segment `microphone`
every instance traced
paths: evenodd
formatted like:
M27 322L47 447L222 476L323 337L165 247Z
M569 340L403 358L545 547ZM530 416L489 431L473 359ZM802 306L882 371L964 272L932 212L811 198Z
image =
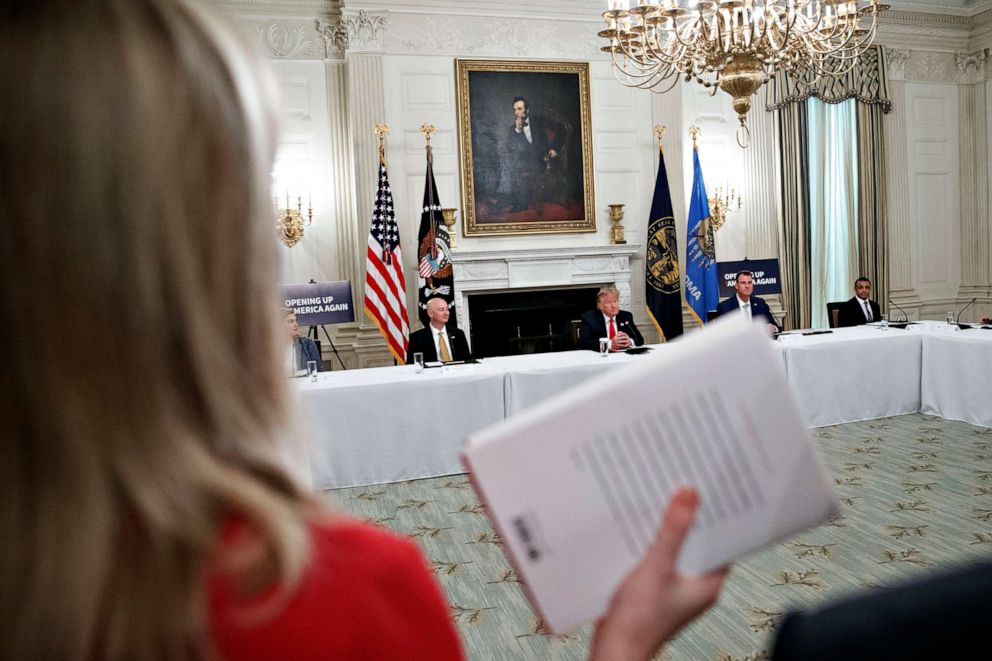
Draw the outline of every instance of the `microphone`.
M960 318L964 311L974 303L978 299L975 296L971 301L962 308L957 315L955 322L961 329L962 325L960 322ZM966 326L969 327L971 326Z
M908 323L908 315L905 310L904 310L890 299L888 299L888 304L894 307L902 313L904 318L902 322L897 323Z

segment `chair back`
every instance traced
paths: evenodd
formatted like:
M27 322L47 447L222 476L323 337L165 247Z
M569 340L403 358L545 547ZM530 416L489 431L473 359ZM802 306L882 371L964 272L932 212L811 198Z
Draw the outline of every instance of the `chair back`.
M712 321L719 317L721 313L715 309L707 311L707 322Z
M841 309L844 303L842 302L827 302L828 323L830 328L835 328L839 327L839 317Z

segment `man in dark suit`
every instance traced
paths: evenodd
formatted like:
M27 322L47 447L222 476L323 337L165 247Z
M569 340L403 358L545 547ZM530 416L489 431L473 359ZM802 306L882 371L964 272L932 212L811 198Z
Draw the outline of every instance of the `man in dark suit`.
M856 280L854 289L855 295L841 306L839 314L839 327L846 327L855 326L881 320L881 313L878 303L870 299L871 291L871 283L869 279L862 276Z
M772 315L766 302L759 297L752 295L753 289L753 276L750 271L742 270L736 274L735 285L736 295L721 302L717 305L717 312L722 315L739 309L750 319L764 317L767 322L767 328L770 334L780 331L778 324Z
M515 97L513 101L514 123L509 129L505 146L500 183L500 191L511 212L521 211L530 207L539 208L544 201L538 194L544 173L553 170L565 140L565 129L560 123L546 116L531 114L528 100L524 97Z
M597 309L584 313L581 317L581 322L579 342L580 348L598 351L600 338L611 338L610 351L620 351L644 344L644 338L635 325L631 312L620 310L619 303L619 291L614 287L610 286L601 288L597 295Z
M414 353L422 353L425 362L471 361L472 357L464 333L456 327L447 328L450 312L447 301L442 297L436 296L428 299L426 306L429 323L426 327L410 334L406 363L413 364Z

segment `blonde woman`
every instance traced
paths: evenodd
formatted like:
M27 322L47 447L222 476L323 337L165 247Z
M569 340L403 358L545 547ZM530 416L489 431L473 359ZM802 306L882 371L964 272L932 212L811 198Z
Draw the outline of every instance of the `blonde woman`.
M0 275L0 468L0 656L19 659L260 658L450 659L462 656L440 590L412 542L324 510L286 476L276 443L291 418L282 376L285 332L276 316L274 242L267 205L275 121L256 62L224 24L194 3L177 0L5 0L0 9ZM595 652L604 658L645 658L675 629L715 599L721 577L684 578L672 571L674 556L693 516L695 500L689 491L675 500L658 543L618 594L596 637Z

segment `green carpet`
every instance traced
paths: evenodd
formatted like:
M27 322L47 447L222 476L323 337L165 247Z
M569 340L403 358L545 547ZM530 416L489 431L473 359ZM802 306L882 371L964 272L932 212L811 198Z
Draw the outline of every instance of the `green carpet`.
M749 557L735 565L718 604L668 644L660 658L671 660L749 661L767 658L771 637L781 615L789 608L808 606L858 590L884 589L885 585L992 553L992 430L920 414L899 417L820 428L813 431L843 501L844 513L839 519ZM532 611L488 521L464 475L324 492L329 504L416 539L429 559L447 596L453 618L470 659L582 659L587 654L590 626L571 636L549 636Z

